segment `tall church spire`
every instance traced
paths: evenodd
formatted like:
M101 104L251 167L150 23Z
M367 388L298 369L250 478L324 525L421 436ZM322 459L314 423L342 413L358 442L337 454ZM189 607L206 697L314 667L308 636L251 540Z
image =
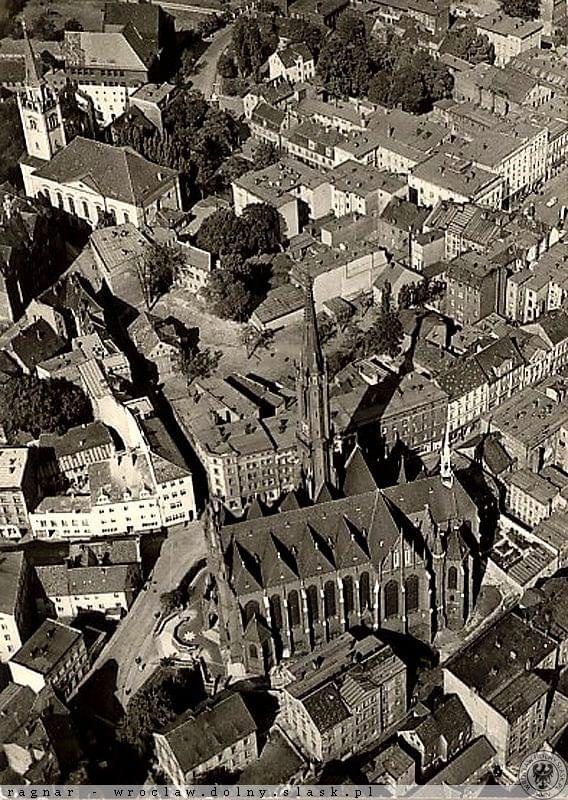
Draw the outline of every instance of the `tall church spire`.
M41 72L38 66L37 62L27 31L25 19L23 17L22 22L22 26L24 41L25 69L25 85L34 88L38 88L42 82Z
M331 481L331 441L328 380L327 370L318 334L312 286L309 280L305 289L304 324L302 349L297 367L296 382L298 405L298 419L297 436L300 457L309 495L313 501L324 485Z

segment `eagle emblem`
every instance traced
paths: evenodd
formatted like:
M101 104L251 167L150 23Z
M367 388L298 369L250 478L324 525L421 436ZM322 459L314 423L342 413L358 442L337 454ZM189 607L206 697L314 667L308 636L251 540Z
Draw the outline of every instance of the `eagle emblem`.
M550 787L553 777L554 771L554 767L552 763L546 763L538 762L533 765L532 770L533 780L534 784L539 790L543 791Z

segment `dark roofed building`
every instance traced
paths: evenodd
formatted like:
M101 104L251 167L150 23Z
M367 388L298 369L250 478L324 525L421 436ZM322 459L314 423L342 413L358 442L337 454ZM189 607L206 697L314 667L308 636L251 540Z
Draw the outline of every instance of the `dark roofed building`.
M444 665L444 690L458 694L473 722L473 735L486 737L496 751L496 762L502 765L518 763L527 752L534 751L545 730L547 715L547 698L550 688L542 676L548 670L556 667L558 645L553 639L532 627L515 614L509 613L471 642Z
M160 769L174 785L180 786L195 783L196 778L213 769L224 769L233 772L241 770L258 757L257 726L242 696L236 692L214 702L196 713L186 712L169 725L166 731L154 733L157 760Z
M28 686L37 693L41 691L45 686L49 686L66 701L87 671L89 666L88 655L85 640L81 631L53 620L46 620L40 627L11 658L9 663L12 680L21 685Z
M286 662L272 670L271 681L278 688L281 699L279 722L288 734L314 759L322 763L361 750L400 720L406 711L406 667L388 646L370 634L359 641L348 632L315 653Z
M471 738L472 732L472 721L458 696L454 695L449 695L430 713L423 717L412 718L409 724L399 731L399 735L417 755L420 774L424 776L430 775L450 760L465 747Z
M484 782L481 778L490 777L496 754L496 750L484 735L467 744L466 748L431 779L427 785L440 785L459 786L471 784L480 784Z

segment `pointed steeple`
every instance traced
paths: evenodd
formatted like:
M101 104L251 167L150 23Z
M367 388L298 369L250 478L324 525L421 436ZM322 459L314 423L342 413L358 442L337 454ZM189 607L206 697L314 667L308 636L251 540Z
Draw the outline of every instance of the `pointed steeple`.
M24 39L25 71L26 74L25 78L26 86L37 88L41 85L43 81L31 43L28 36L25 18L22 18L22 27Z
M303 367L311 369L315 373L324 371L324 359L319 338L313 294L312 282L309 277L306 282L304 297L304 322L302 355Z
M304 326L302 350L297 364L296 383L298 406L298 421L297 436L302 469L308 494L311 500L315 500L323 486L331 480L331 441L328 379L325 361L319 340L313 294L311 281L308 281L305 290Z

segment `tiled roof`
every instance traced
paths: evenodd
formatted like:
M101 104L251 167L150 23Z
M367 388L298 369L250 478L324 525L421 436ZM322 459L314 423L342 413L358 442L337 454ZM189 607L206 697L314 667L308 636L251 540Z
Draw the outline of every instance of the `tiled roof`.
M141 206L161 190L166 190L177 175L176 171L151 163L129 147L117 147L78 136L69 145L58 152L47 164L36 171L35 176L40 179L50 180L62 184L77 182L84 183L107 198L118 200L137 206Z
M233 694L219 702L194 715L184 714L170 725L164 735L182 770L185 774L256 731L256 724L240 694Z
M491 765L496 754L496 750L485 736L481 736L471 743L454 759L442 770L435 775L428 783L439 785L443 784L455 786L466 784L478 770Z
M119 564L115 565L101 565L70 568L66 565L36 566L36 574L45 592L48 597L79 596L95 594L102 594L127 592L135 587L140 577L140 569L138 564Z

